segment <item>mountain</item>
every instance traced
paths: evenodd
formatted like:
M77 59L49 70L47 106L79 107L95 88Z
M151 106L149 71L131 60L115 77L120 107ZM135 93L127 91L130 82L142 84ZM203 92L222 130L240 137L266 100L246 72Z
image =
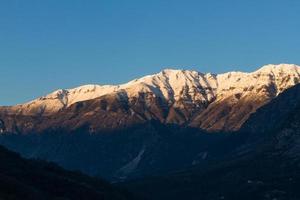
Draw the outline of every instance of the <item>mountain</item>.
M0 143L10 149L19 152L26 158L37 158L52 161L70 170L78 170L93 176L99 176L111 181L118 181L167 173L197 165L205 165L210 162L232 157L232 152L240 147L249 131L241 137L236 137L234 133L221 134L225 131L239 129L250 116L255 115L255 111L272 100L280 99L280 94L299 82L299 66L282 64L282 65L267 65L252 73L233 72L219 75L203 74L194 71L172 70L165 70L158 74L144 77L119 86L85 86L70 90L61 90L26 104L9 107L2 107L0 113ZM268 113L252 125L247 121L244 126L259 126L259 122L268 117ZM255 131L268 125L262 124ZM219 133L207 134L212 131L219 131Z
M90 134L84 130L79 130L70 133L60 132L47 132L40 134L28 134L24 135L14 134L6 134L0 135L0 143L10 149L19 152L26 158L37 158L54 162L67 169L74 170L79 170L92 176L97 176L113 182L153 175L167 173L194 165L209 162L207 161L219 159L230 153L233 148L240 143L230 134L208 134L198 129L166 125L154 121L124 129L106 132L102 132L98 134Z
M270 132L270 131L281 127L283 123L287 122L290 117L297 112L298 108L300 105L300 86L297 85L289 89L284 92L276 98L270 103L258 109L257 112L253 113L247 122L242 126L241 131L254 133L258 134L262 134Z
M21 158L18 154L11 152L0 146L0 160L1 164L0 169L0 199L11 200L17 199L30 200L38 200L42 199L46 200L61 199L72 199L77 200L81 199L94 200L119 200L134 199L136 198L124 191L112 186L104 181L94 178L89 177L80 173L67 171L53 164L38 160L29 160Z
M109 85L88 85L68 90L64 89L56 91L50 94L27 103L8 107L0 107L0 132L23 133L38 133L50 130L58 130L71 131L85 127L90 133L127 128L153 120L165 124L174 124L200 128L209 131L237 131L247 119L251 113L274 98L283 91L298 83L300 78L300 67L296 65L281 64L279 65L267 65L252 73L232 72L217 75L211 74L203 74L195 71L167 69L157 74L143 77L122 85L113 86Z
M68 169L81 171L90 175L103 177L147 199L251 199L276 199L291 200L300 198L298 187L300 183L300 147L300 100L299 67L295 65L267 65L252 73L232 72L220 75L202 74L194 71L166 70L158 74L146 77L118 86L86 86L70 90L61 90L26 104L1 108L0 116L0 143L10 149L19 152L27 158L37 158L55 162ZM4 192L13 190L13 194L33 194L46 196L52 194L48 199L61 196L72 199L81 199L86 190L90 196L83 199L98 197L98 184L108 195L115 194L126 199L126 194L98 180L93 180L78 173L68 172L52 164L39 164L41 161L25 160L14 154L10 157L5 153L0 158L2 164L3 184L3 196L12 195ZM54 193L53 184L59 188L66 188L60 193ZM33 182L32 177L44 177L42 182ZM62 179L68 181L56 183L56 178L66 177Z
M212 162L206 165L201 165L165 175L135 180L127 182L121 184L147 198L156 200L163 199L201 199L205 200L218 199L256 199L267 200L271 199L290 200L300 199L300 193L298 187L300 183L300 85L297 85L285 91L276 98L266 105L258 109L247 121L243 126L240 131L236 133L236 137L244 137L238 148L233 151L230 159L221 159L216 162Z

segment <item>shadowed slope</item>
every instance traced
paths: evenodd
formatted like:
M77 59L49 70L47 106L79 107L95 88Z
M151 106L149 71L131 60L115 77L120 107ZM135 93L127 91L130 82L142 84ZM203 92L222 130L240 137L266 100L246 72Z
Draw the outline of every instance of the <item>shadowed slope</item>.
M133 199L133 197L126 192L120 190L113 187L107 183L98 179L92 178L89 177L80 173L67 171L59 167L52 163L47 163L42 161L32 160L28 160L21 158L18 154L11 152L0 146L0 199L11 200L18 199L29 200L52 199L70 199L105 200L120 200Z

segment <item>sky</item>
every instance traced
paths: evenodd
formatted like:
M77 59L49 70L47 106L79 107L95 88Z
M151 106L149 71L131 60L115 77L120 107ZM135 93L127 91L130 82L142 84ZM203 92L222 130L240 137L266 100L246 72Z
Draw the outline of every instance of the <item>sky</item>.
M300 64L300 1L295 0L165 0L56 0L0 0L0 105L11 105L28 101L60 88L70 88L85 84L119 84L146 75L156 73L165 68L184 69L193 69L204 73L208 72L219 73L230 71L252 71L265 64L291 63Z

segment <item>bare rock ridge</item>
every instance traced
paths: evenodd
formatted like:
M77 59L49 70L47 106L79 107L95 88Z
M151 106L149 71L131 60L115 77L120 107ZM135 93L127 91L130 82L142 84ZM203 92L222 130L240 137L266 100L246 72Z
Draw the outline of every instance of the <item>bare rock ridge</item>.
M251 73L237 72L232 72L216 75L208 73L204 74L196 71L167 69L157 74L146 76L121 85L87 85L72 89L62 89L27 103L8 107L0 107L0 130L12 132L38 132L52 128L62 128L71 130L85 126L89 128L90 133L108 129L122 128L152 120L157 120L163 123L177 124L197 127L211 131L218 131L222 130L231 131L238 130L253 112L285 90L299 83L300 77L300 66L289 64L280 64L278 65L267 65Z

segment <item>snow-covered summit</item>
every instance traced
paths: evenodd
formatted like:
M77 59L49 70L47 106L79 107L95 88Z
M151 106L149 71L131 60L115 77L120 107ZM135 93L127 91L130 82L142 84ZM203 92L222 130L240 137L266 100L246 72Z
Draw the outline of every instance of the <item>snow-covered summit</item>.
M270 73L270 72L274 74L275 75L279 75L281 73L289 74L291 73L295 73L299 72L299 66L294 64L280 64L276 65L272 64L267 64L269 65L266 65L257 70L255 73Z
M249 88L259 88L265 86L274 85L274 90L277 95L285 89L298 83L300 78L300 67L292 64L280 64L278 65L266 65L256 71L251 73L237 72L232 72L216 75L210 73L205 74L195 71L171 69L166 69L156 74L143 77L121 85L86 85L71 89L60 89L50 94L32 101L28 103L12 107L12 111L27 114L33 114L38 113L47 115L67 107L77 102L93 99L106 95L123 92L130 98L137 96L141 93L149 93L166 100L171 104L173 104L180 100L192 103L199 102L210 102L217 98L222 98L237 93L242 94L246 94Z

